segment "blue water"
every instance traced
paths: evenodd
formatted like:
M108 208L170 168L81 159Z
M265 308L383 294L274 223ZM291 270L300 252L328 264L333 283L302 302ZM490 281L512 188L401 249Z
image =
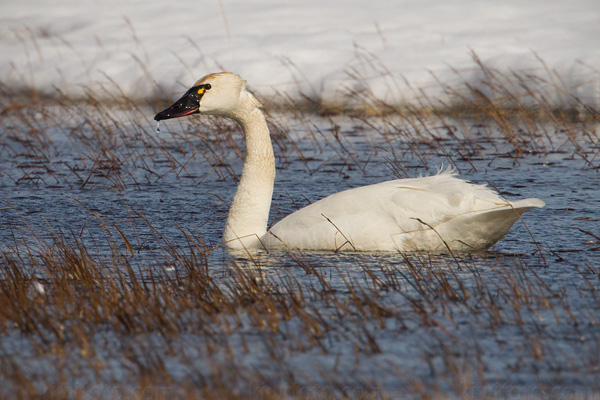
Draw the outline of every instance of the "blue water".
M293 117L275 114L276 129L271 129L278 166L270 221L337 191L390 179L432 174L442 167L455 167L466 180L493 185L507 198L538 197L546 202L546 207L528 212L488 254L464 255L457 260L449 256L414 256L414 264L461 282L469 292L475 292L480 278L500 297L508 288L505 277L543 280L552 308L538 304L500 306L508 321L495 325L480 305L485 299L443 304L442 299L427 299L406 280L400 288L382 287L374 289L380 301L394 310L407 310L386 318L384 327L374 320L360 334L362 319L336 320L330 305L317 303L308 306L309 313L322 307L337 328L325 336L327 353L317 346L282 349L283 364L273 367L264 333L248 326L246 332L232 332L226 339L238 352L235 359L242 365L263 370L275 385L281 384L282 365L316 385L327 384L328 375L347 383L358 376L392 394L407 389L399 375L472 396L518 394L544 397L551 389L586 393L597 388L597 373L592 367L600 357L600 339L598 335L598 265L600 246L600 199L598 126L571 123L566 131L543 123L532 136L524 131L512 141L492 122L429 121L425 126L390 117L365 121L346 117ZM235 126L196 119L163 124L159 133L149 121L136 122L137 115L101 121L101 128L82 117L63 115L61 110L49 110L25 123L21 120L8 121L0 129L0 246L7 255L51 245L58 235L83 241L94 258L109 263L120 255L141 271L170 261L164 252L167 245L185 250L190 236L203 247L212 276L227 281L232 264L254 269L257 265L275 281L289 275L308 288L323 285L301 265L317 266L340 302L349 299L348 280L366 290L374 286L368 270L384 281L386 267L409 275L408 263L401 255L349 254L260 255L254 260L228 254L218 247L228 208L241 168L243 143ZM456 390L448 380L450 365L464 369L474 382ZM434 306L435 325L415 319L414 301ZM11 355L14 343L27 347L27 341L17 333L4 330L1 351ZM98 353L108 361L114 355L109 342L123 340L108 331L99 340ZM181 357L165 355L176 379L184 379L190 371ZM32 353L22 362L42 374L49 359ZM355 354L355 340L372 340L377 344L371 354ZM194 353L193 342L199 338L192 334L179 337L181 351ZM205 371L208 364L225 362L219 357L198 359L191 370ZM240 334L256 346L248 353L241 352ZM279 328L293 337L297 320ZM150 339L159 353L165 339L160 336ZM113 360L115 374L119 375L123 365ZM455 279L449 271L459 271Z

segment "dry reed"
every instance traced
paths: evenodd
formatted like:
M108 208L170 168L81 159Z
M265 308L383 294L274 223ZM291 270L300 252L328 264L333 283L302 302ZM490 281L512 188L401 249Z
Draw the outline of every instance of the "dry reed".
M20 92L3 85L1 89L0 173L4 187L29 188L32 192L67 188L87 195L66 197L71 211L86 222L73 227L35 226L19 205L2 196L3 228L9 229L0 258L0 396L15 398L285 398L394 398L401 394L432 399L444 396L472 398L511 396L511 387L502 388L501 373L540 378L529 386L532 398L578 381L584 394L597 394L600 337L597 333L600 272L595 265L567 261L568 255L533 242L530 254L485 253L447 257L423 254L374 255L356 254L330 256L300 253L244 257L226 256L203 229L220 223L228 204L216 193L210 206L221 210L200 224L164 224L152 219L125 194L132 190L143 192L188 179L198 185L211 181L235 181L243 148L234 125L218 119L180 121L156 134L148 105L119 94L108 101L89 92L85 98L72 98L59 92L51 96ZM413 175L411 169L428 170L439 156L456 168L476 171L482 160L491 168L508 158L515 165L533 155L544 159L557 153L581 161L580 168L599 169L598 111L573 101L558 109L552 105L548 91L562 91L554 79L537 82L520 75L505 76L478 61L488 92L465 83L460 90L442 85L451 100L446 105L424 96L414 104L387 104L366 94L350 92L345 104L326 104L314 93L305 93L302 101L266 100L279 169L293 168L317 177L333 173L341 179L358 174L368 179L372 159L385 157L392 173L402 177ZM559 261L572 265L571 284L560 281ZM592 246L598 244L598 231L584 230ZM350 80L363 80L360 69L348 70ZM95 203L94 197L108 194L112 203ZM523 98L514 96L513 84L524 88ZM156 108L166 101L159 96L150 101ZM559 381L543 380L546 373Z

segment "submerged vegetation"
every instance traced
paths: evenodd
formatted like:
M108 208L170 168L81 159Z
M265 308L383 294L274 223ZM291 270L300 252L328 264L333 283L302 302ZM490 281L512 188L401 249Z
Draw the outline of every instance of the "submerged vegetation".
M550 70L547 81L530 83L528 76L504 76L480 64L483 85L446 88L448 104L424 97L417 103L391 105L359 92L341 108L306 95L302 103L266 98L279 173L271 220L330 192L391 177L430 173L445 164L468 176L496 186L506 197L522 194L545 199L548 208L531 214L495 251L475 254L225 254L219 246L221 228L243 155L236 127L224 120L207 118L170 122L157 131L151 117L164 101L155 98L150 105L121 96L110 101L93 95L75 99L59 93L52 97L27 95L1 87L0 194L0 398L310 398L487 397L561 398L598 396L600 359L600 269L595 261L600 248L598 171L600 167L599 111L567 95L561 108L546 100L563 91Z

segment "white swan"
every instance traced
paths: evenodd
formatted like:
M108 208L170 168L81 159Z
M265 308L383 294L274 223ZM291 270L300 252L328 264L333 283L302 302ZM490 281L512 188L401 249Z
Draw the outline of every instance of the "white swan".
M545 206L543 201L533 198L509 202L483 185L475 185L457 178L453 172L448 171L432 176L410 179L399 179L343 191L329 196L289 215L267 230L267 224L275 176L275 161L269 132L260 104L253 95L245 90L245 81L233 73L224 72L208 75L201 79L177 102L154 117L157 121L198 113L224 116L235 120L245 133L246 153L240 181L231 205L223 236L224 244L231 249L295 249L325 251L446 251L449 246L453 250L486 249L502 238L522 213L530 209Z

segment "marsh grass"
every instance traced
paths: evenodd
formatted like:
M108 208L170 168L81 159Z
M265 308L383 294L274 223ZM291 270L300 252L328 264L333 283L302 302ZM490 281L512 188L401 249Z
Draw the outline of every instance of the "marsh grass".
M489 254L479 257L435 258L422 254L370 259L359 254L353 255L355 265L349 269L315 264L320 258L308 255L260 256L252 261L235 259L213 270L207 263L206 248L194 237L187 246L164 244L163 257L152 267L133 267L121 253L105 261L89 252L78 237L58 235L36 245L39 253L4 253L0 273L0 324L3 334L1 361L3 395L14 397L84 397L95 389L107 398L119 392L135 397L140 388L160 398L194 395L199 398L245 397L251 389L261 398L299 393L308 397L325 393L338 397L357 394L376 399L397 391L435 397L444 393L462 394L488 380L486 369L494 369L494 352L515 351L509 368L516 373L523 369L577 371L583 377L597 375L599 337L596 333L600 270L593 266L579 268L573 279L579 281L576 290L565 291L545 276L544 266L530 266L522 259ZM391 354L384 375L395 376L391 389L378 388L376 378L361 370L362 382L346 375L359 364ZM317 364L335 357L337 366L320 377L308 372L302 354L310 355ZM567 346L590 348L587 358L571 358L567 349L555 347L557 336L567 335ZM407 368L401 358L417 351L416 367ZM584 299L589 308L573 310ZM45 367L57 363L60 367L49 372ZM415 348L397 347L405 341Z
M8 229L0 256L0 397L14 398L288 398L396 398L402 394L425 398L452 397L505 397L515 393L538 398L574 384L583 395L597 395L600 358L599 310L600 270L590 262L569 261L570 252L590 252L599 246L597 229L584 229L589 247L554 250L531 232L526 252L515 254L489 252L446 256L419 254L291 254L225 255L204 228L221 225L228 202L215 194L210 207L223 210L200 222L153 220L127 196L128 191L176 190L182 180L191 180L198 188L210 181L235 183L244 149L235 125L214 118L178 120L156 133L152 115L171 100L161 95L144 101L128 98L122 90L108 99L91 91L77 99L58 91L50 96L0 87L1 91L0 172L3 188L28 188L25 197L65 191L68 210L82 223L57 227L34 219L37 212L2 195L3 229ZM342 180L358 173L369 182L372 160L385 157L390 173L405 178L438 167L431 162L441 157L461 172L495 167L507 158L515 169L528 156L548 160L554 155L579 161L579 169L599 169L598 111L568 96L551 70L545 80L517 74L506 76L478 62L484 85L441 86L448 96L444 104L423 94L415 103L389 104L370 96L368 91L348 92L346 104L327 104L312 91L298 99L265 99L279 170L293 170L316 177L334 174ZM274 210L273 220L312 199L285 196L289 206ZM361 59L385 75L387 70L364 52ZM348 69L349 80L364 81L363 68ZM564 96L564 106L556 108L550 100L557 92ZM562 264L569 267L569 282L561 278Z

